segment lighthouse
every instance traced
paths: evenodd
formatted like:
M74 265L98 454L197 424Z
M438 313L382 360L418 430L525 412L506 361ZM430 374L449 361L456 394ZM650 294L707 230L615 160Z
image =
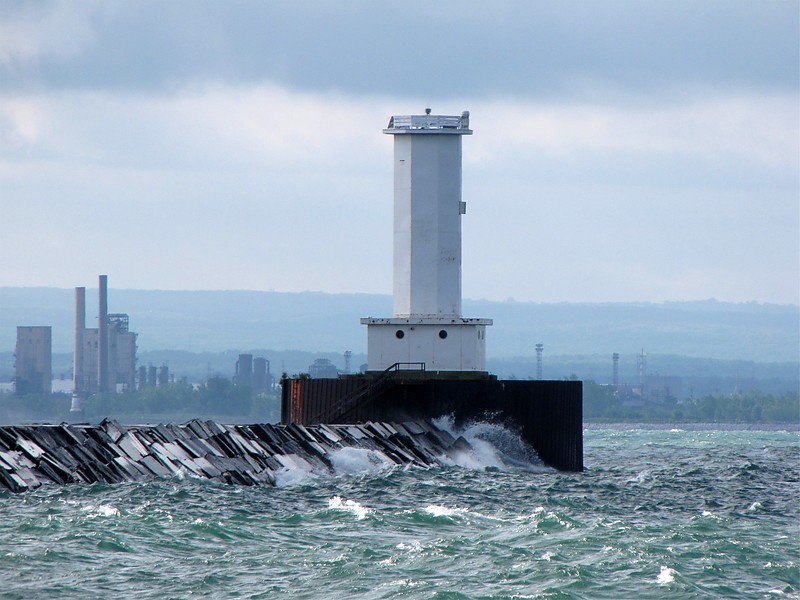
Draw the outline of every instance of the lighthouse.
M285 377L281 381L281 422L288 424L349 423L392 422L387 429L402 438L410 431L424 430L415 420L451 415L457 424L486 419L513 427L535 449L542 461L560 470L579 471L583 469L582 381L501 380L486 370L485 333L492 320L462 316L461 297L461 220L467 212L462 196L462 140L471 133L468 111L459 116L432 115L428 108L423 115L392 116L382 133L393 136L393 208L393 316L361 318L361 323L367 326L367 361L366 372L341 374L336 378Z
M427 108L424 115L392 116L384 133L394 137L393 302L393 316L388 318L364 317L360 322L368 326L368 371L381 371L396 365L418 365L427 371L485 372L485 332L492 319L464 318L461 311L461 219L466 213L466 204L462 199L462 138L472 134L467 110L459 116L432 115Z

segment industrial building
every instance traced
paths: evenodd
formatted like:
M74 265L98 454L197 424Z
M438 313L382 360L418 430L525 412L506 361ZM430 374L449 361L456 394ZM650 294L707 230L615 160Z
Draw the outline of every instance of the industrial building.
M270 371L270 362L266 358L260 357L253 357L253 355L248 353L243 353L238 356L236 364L236 371L234 379L234 383L238 386L250 388L256 394L267 392L272 388L272 377Z
M52 390L52 328L48 326L18 326L15 353L15 391L18 395L31 394L50 394Z
M335 378L339 376L339 371L333 363L329 359L321 358L315 360L308 368L308 374L312 379Z
M136 362L136 334L129 330L129 317L125 313L108 313L108 298L107 275L99 275L99 288L98 328L86 328L86 287L75 287L75 326L74 369L72 411L77 412L81 410L81 401L90 394L133 390L135 386Z

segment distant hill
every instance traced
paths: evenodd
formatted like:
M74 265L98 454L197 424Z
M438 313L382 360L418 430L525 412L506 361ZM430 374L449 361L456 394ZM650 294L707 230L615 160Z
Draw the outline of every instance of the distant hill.
M629 356L644 349L647 353L761 362L797 362L800 345L800 306L749 303L739 304L712 301L659 303L551 304L506 301L464 300L464 317L494 318L494 325L487 333L487 359L491 362L535 357L534 344L543 342L546 356L609 355L614 352ZM390 295L258 292L254 291L170 291L110 289L109 312L129 313L131 329L138 333L139 352L170 350L219 353L229 350L263 348L340 354L347 349L362 355L366 350L366 330L359 322L359 317L392 315ZM69 288L0 288L0 352L14 351L17 325L51 325L53 329L53 351L59 353L71 353L73 341L74 291ZM97 289L87 289L87 327L96 324Z

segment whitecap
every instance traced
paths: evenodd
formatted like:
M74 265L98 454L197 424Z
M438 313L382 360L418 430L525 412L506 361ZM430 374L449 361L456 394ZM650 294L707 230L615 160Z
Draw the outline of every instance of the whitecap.
M469 512L465 509L453 508L449 508L441 505L429 505L423 509L425 512L435 517L447 516L451 516L463 514Z
M650 471L647 469L641 471L634 477L628 479L625 483L641 484L645 482L650 476Z
M328 507L332 510L339 510L351 513L359 520L365 519L372 510L350 499L344 500L338 496L334 496L328 500Z
M102 504L97 506L91 505L83 507L82 510L89 513L89 516L94 517L108 517L119 516L120 512L116 507L108 504Z
M656 579L657 583L662 585L667 584L674 582L677 572L673 569L666 566L661 566L660 571Z
M422 582L417 580L409 579L399 579L388 582L388 587L394 587L409 588L416 587L422 584Z
M396 545L397 550L405 550L411 553L421 552L423 548L420 542L415 540L409 544L404 543L406 542L401 542Z
M763 506L760 502L756 501L749 506L747 510L750 512L753 512L759 510L763 508Z
M791 591L787 592L788 591L776 588L774 588L767 591L768 595L769 594L780 596L785 596L792 592Z

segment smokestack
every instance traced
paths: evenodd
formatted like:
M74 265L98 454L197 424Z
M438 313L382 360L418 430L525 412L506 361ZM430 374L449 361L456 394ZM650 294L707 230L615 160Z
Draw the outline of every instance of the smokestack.
M535 346L537 358L536 375L537 380L542 380L543 364L543 343L539 343Z
M239 357L236 363L236 384L240 386L252 388L253 370L253 358L252 354L239 354Z
M85 383L84 374L84 332L86 324L85 321L85 287L75 287L75 320L73 366L73 392L70 412L80 412L82 409L82 399L84 392Z
M138 388L141 392L147 385L147 367L141 365L138 369Z
M269 361L262 357L257 357L253 359L253 377L252 390L256 393L262 393L266 391L268 386L268 369Z
M86 326L85 319L85 287L75 287L75 331L74 360L74 371L73 392L80 394L84 391L84 376L83 369L84 365L83 354L83 343L84 331Z
M109 357L108 346L108 311L107 300L108 296L107 283L107 275L99 275L99 302L98 325L98 393L107 392L109 379L108 374L108 361Z
M612 380L615 391L619 386L619 353L613 353L612 355L613 365Z
M148 386L153 387L157 386L157 367L150 365L152 366L148 366L147 377L147 382Z
M166 387L169 382L169 370L167 365L163 365L159 368L158 377L158 387Z

